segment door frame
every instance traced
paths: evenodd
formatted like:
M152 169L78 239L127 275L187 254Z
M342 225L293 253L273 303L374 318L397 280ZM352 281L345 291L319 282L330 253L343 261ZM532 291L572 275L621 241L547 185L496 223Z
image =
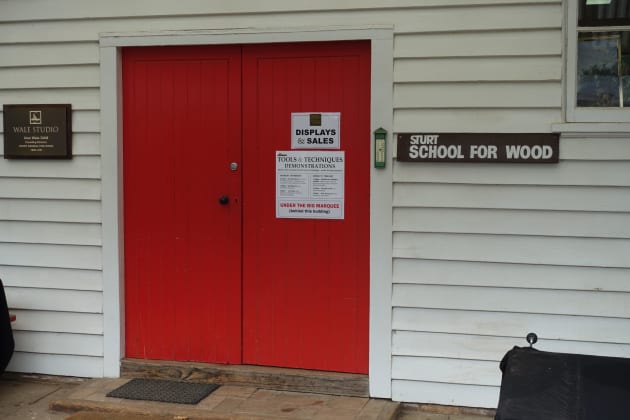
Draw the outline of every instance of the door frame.
M100 62L102 228L103 312L103 377L120 377L120 362L124 355L124 269L122 141L122 69L121 48L139 46L205 45L291 43L323 41L371 40L371 89L370 122L371 132L381 127L389 131L389 143L386 168L377 168L370 162L370 284L369 327L369 391L371 397L391 398L392 286L392 213L393 185L392 171L393 159L393 26L373 26L332 28L312 28L250 29L114 33L102 33L99 38ZM369 138L371 151L370 156L374 156L374 140Z

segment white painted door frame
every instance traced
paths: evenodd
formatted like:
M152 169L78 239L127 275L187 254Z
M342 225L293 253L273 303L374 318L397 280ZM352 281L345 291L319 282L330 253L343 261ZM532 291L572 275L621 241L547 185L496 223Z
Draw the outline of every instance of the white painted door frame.
M389 133L386 167L377 169L372 166L370 177L370 291L369 350L369 388L371 397L391 398L392 270L392 192L393 70L393 27L370 26L357 28L285 28L274 30L212 30L141 33L105 33L100 35L100 66L102 194L104 352L104 377L116 377L120 376L120 361L124 354L124 270L122 140L122 109L121 48L138 46L248 44L261 43L360 40L371 40L371 131L383 126ZM374 141L366 139L374 157Z

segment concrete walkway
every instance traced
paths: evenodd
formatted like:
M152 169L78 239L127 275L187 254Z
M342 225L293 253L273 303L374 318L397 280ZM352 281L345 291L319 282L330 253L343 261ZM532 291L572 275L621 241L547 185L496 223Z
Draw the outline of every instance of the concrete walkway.
M128 400L105 397L107 393L130 379L84 379L6 374L0 380L0 418L11 420L63 420L120 420L214 419L218 420L273 419L320 419L341 420L345 419L376 420L487 420L492 418L468 414L448 414L448 408L426 411L421 406L410 404L401 404L386 400L269 390L245 386L223 385L196 405L176 404Z
M37 376L28 377L5 373L0 378L0 419L7 420L64 420L69 415L62 413L55 413L49 410L49 404L52 399L65 398L83 384L85 381L81 379L49 377L45 378Z

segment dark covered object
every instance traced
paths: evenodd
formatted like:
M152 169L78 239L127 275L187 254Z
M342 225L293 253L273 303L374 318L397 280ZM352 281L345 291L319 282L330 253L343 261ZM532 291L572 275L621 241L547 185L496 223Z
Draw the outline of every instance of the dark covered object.
M503 373L499 403L495 420L630 420L630 359L574 354L568 354L539 351L535 349L515 347L504 356L500 366Z
M0 374L4 372L12 356L14 349L14 341L10 321L8 307L3 285L0 278Z

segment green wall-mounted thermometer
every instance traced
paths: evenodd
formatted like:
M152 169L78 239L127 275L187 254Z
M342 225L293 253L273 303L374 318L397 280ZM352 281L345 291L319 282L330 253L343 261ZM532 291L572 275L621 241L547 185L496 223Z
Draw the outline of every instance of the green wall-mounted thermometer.
M384 128L379 128L374 131L374 139L375 143L374 146L374 168L384 168L386 161L386 140L387 132Z

